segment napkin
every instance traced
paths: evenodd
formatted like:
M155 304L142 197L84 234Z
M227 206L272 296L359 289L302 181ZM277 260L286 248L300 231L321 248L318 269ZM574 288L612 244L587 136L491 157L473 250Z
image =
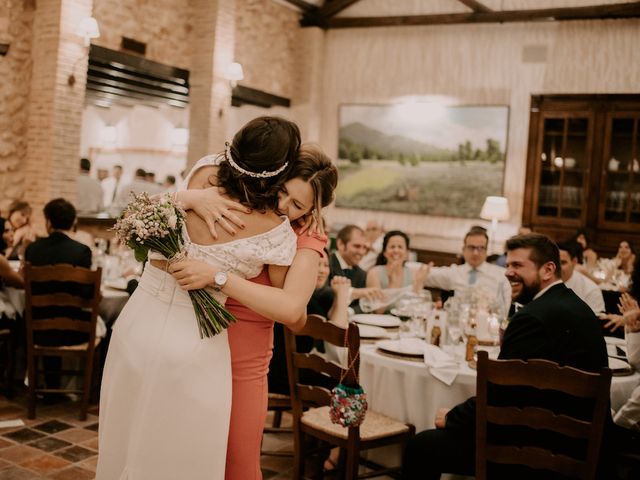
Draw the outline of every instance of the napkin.
M429 369L430 374L447 385L450 386L456 379L459 369L458 365L454 358L435 345L427 344L424 350L424 363Z

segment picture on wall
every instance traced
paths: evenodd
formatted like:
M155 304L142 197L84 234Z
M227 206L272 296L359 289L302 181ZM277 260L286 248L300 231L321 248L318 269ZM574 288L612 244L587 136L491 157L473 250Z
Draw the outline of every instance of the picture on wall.
M485 197L491 195L502 196L509 113L508 106L449 106L430 102L387 105L366 105L346 104L340 106L338 167L340 175L336 203L337 207L398 212L452 217L478 218Z

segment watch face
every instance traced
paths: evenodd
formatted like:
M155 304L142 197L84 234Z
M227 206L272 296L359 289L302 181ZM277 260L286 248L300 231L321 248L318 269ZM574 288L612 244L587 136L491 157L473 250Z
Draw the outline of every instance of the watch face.
M219 287L224 286L227 280L227 274L224 272L217 272L214 278L216 285L221 286Z

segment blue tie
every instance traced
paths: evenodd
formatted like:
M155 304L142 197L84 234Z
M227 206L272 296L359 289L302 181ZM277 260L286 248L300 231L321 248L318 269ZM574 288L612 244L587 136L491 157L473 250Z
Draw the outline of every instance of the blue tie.
M468 281L469 285L473 285L476 283L477 279L477 269L473 268L469 271L469 277Z

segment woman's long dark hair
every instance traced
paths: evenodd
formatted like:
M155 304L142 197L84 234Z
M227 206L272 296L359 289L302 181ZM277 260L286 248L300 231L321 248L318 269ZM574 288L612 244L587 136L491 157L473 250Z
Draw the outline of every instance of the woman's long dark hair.
M393 230L386 233L383 239L383 244L381 253L377 256L376 265L387 265L387 260L384 254L389 241L392 237L397 236L404 238L406 245L407 250L408 252L410 243L409 236L405 233L398 230Z
M301 142L299 129L296 124L280 117L273 117L263 116L250 121L236 133L230 146L230 153L235 163L243 169L255 173L276 171L288 162L287 169L282 173L274 177L258 178L242 173L233 167L227 161L221 163L217 175L217 184L224 189L226 194L248 207L260 211L264 211L277 208L278 200L278 186L280 177L284 177L295 161Z

